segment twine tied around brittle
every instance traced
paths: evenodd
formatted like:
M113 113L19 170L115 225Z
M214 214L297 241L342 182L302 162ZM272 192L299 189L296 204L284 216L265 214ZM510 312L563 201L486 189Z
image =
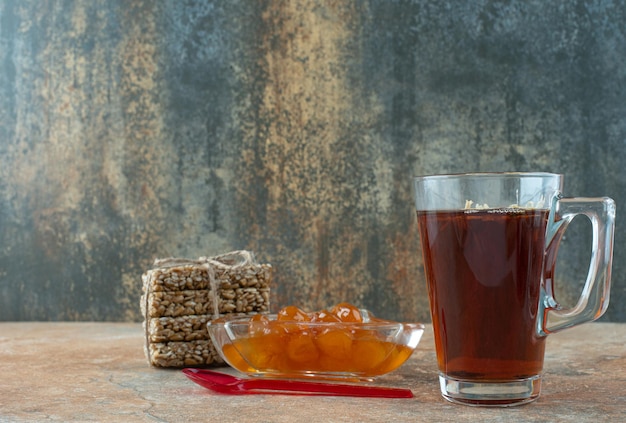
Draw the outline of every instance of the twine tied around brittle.
M250 251L244 250L238 250L219 255L210 257L200 257L196 260L192 259L178 258L171 257L169 258L155 259L153 265L154 268L171 267L185 265L202 265L208 267L218 267L224 269L232 269L244 266L257 264L254 254Z
M253 253L246 250L238 250L211 257L200 257L196 260L192 259L179 258L169 257L171 258L154 259L153 268L163 268L188 265L196 265L205 267L207 269L212 293L213 307L213 319L219 318L219 299L217 282L215 276L215 268L226 270L236 269L241 267L254 265L258 264Z

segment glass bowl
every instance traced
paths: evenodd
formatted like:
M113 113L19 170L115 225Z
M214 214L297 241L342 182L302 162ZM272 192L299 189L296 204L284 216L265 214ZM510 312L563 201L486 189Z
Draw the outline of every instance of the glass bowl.
M278 321L276 315L264 315L263 320L253 317L232 317L217 319L207 324L209 335L217 351L227 364L246 375L279 378L307 378L369 380L397 369L410 357L420 340L425 326L418 323L401 323L374 318L368 310L360 310L363 317L363 322L320 322Z

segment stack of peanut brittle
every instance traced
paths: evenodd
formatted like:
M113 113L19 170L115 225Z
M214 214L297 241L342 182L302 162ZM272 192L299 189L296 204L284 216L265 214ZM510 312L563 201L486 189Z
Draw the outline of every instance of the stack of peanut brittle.
M236 251L224 255L208 258L203 256L197 260L177 259L172 258L156 260L153 268L142 275L143 289L141 304L146 339L145 352L150 364L159 367L176 367L217 365L223 363L209 338L206 326L210 320L227 314L248 315L269 312L270 285L272 276L272 266L268 264L258 264L251 253L247 251Z

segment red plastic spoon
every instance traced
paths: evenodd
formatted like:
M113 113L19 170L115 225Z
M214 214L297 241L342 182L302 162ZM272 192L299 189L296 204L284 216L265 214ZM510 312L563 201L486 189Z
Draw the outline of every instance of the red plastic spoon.
M410 389L383 387L314 382L293 380L263 379L243 379L227 374L203 369L187 368L182 370L185 375L197 384L216 392L228 394L270 394L303 395L347 396L364 397L399 398L412 398L413 394Z

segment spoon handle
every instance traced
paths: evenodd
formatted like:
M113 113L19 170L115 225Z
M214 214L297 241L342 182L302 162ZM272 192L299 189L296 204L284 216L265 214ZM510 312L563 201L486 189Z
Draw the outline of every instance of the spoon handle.
M247 390L266 391L271 391L275 393L288 392L298 393L306 395L323 395L344 396L367 397L394 398L412 398L413 394L410 389L386 387L374 386L366 386L346 384L312 382L289 380L264 380L248 379L242 381L240 386Z

